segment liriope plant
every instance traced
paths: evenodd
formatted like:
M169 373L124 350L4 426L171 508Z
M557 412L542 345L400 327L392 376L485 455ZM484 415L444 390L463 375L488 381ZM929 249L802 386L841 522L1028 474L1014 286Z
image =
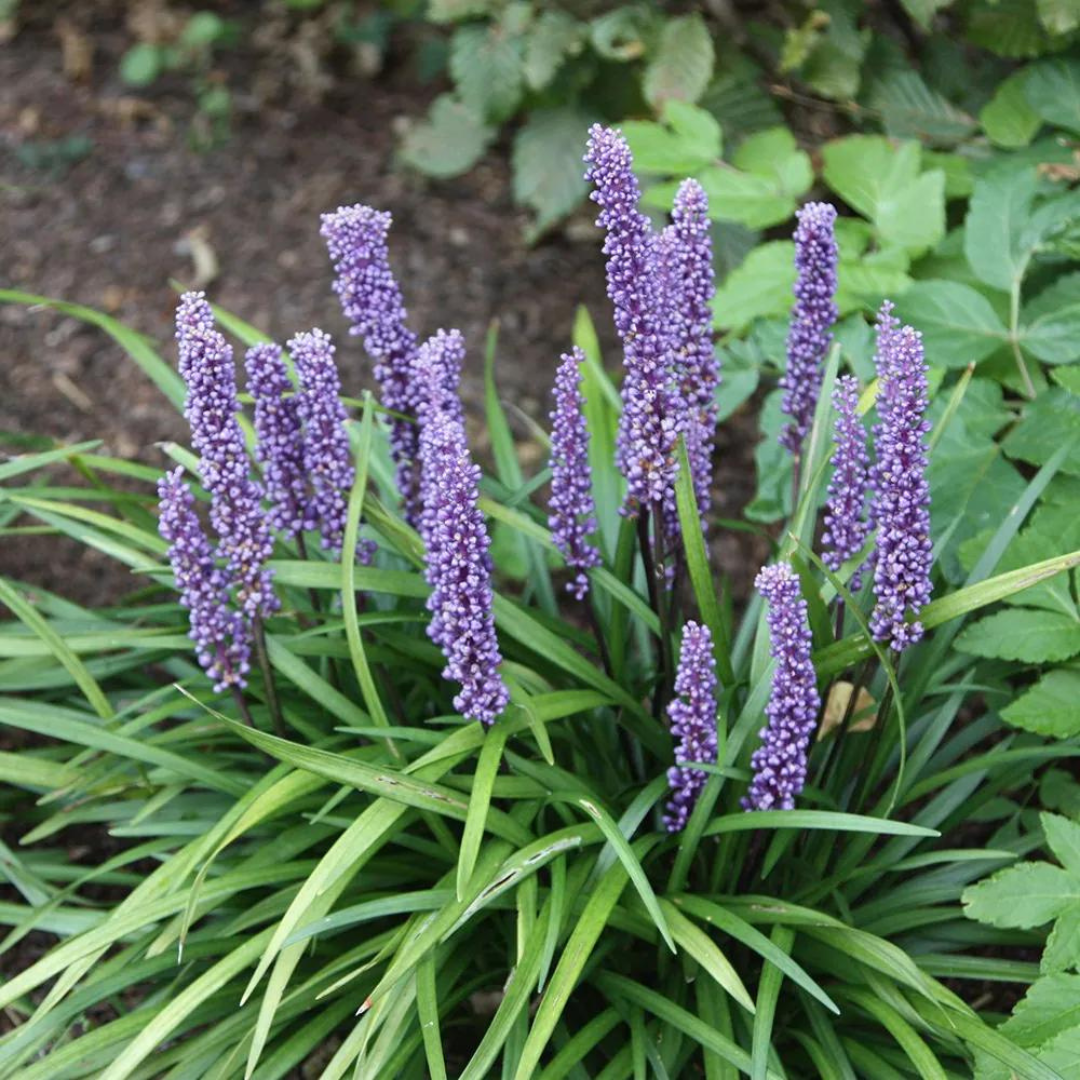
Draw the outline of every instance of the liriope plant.
M928 456L963 400L966 377L955 383L932 431L922 339L883 307L878 320L876 381L860 387L831 338L836 262L832 208L811 204L800 215L796 301L789 338L783 443L795 458L793 512L740 612L710 561L717 367L710 322L712 278L704 192L684 184L671 224L659 231L641 212L628 149L617 131L593 129L587 155L623 360L618 378L603 364L585 312L555 373L549 466L525 476L487 354L485 412L493 469L474 463L457 386L466 344L455 330L416 335L388 259L389 215L352 206L322 220L344 313L375 363L376 396L341 397L333 341L319 329L297 334L284 349L195 293L178 305L179 377L152 344L102 314L8 290L0 298L58 309L104 328L189 419L192 446L166 445L169 466L112 459L90 443L18 455L0 465L0 525L9 544L45 533L73 537L131 570L132 591L113 607L90 611L47 591L0 579L0 720L24 748L0 753L4 816L19 844L4 848L2 1077L203 1080L237 1077L677 1077L970 1077L976 1053L1023 1077L1061 1080L978 1011L974 989L995 981L1031 982L1038 966L995 954L996 930L963 921L964 887L1031 850L1026 837L986 849L979 818L1001 793L1028 785L1035 766L1073 750L1007 729L976 701L973 662L949 646L969 614L1080 564L1080 551L1002 574L994 567L1069 448L1034 475L961 589L942 593L929 531ZM95 861L76 857L66 840L74 828L112 838ZM66 463L90 483L63 487L47 479ZM231 338L245 347L246 394L240 393Z

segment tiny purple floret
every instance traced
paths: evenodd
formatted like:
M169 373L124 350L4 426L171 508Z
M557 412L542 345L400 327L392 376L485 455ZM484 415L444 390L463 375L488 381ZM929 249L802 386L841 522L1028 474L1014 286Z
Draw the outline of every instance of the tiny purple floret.
M201 292L187 292L180 298L176 318L180 372L188 388L184 411L191 428L193 448L200 454L200 476L211 497L211 522L220 540L220 552L225 558L230 585L235 587L238 602L248 619L268 616L280 607L272 585L272 573L265 565L273 551L273 540L262 506L263 488L250 477L250 466L242 430L238 421L239 406L232 349L215 327L212 309Z
M749 810L792 809L805 784L811 737L816 726L820 700L811 658L811 632L808 624L807 605L801 594L799 579L788 563L779 563L761 569L754 584L768 604L768 623L770 634L770 653L775 662L770 698L766 708L767 724L760 732L761 744L752 757L753 778L742 806Z
M504 710L510 697L498 670L501 660L494 626L490 544L484 518L478 506L480 469L471 461L463 424L450 410L433 411L422 424L420 448L425 504L423 519L427 552L426 577L433 590L426 604L432 615L427 634L443 651L447 662L442 676L461 685L453 704L461 715L490 726Z
M878 421L873 430L876 460L872 473L873 496L870 514L877 534L873 559L875 607L869 622L875 639L900 652L921 639L925 630L916 617L931 598L932 544L930 534L930 491L926 474L928 459L925 438L931 426L925 415L928 405L927 369L921 335L909 326L900 326L892 314L892 305L886 301L879 315L876 360L879 383L877 405Z
M397 483L404 499L407 519L417 522L419 492L416 462L419 434L413 419L411 372L419 340L406 324L407 313L400 288L389 264L388 233L392 223L391 215L358 203L322 216L321 235L325 239L335 271L334 290L338 293L345 316L352 323L350 332L363 338L365 348L375 362L374 375L379 385L382 404L403 417L391 420L391 450L397 469Z
M249 669L251 643L249 626L241 614L230 607L226 576L216 564L213 551L195 512L195 500L189 487L183 480L183 470L178 468L164 475L158 486L160 505L159 532L169 545L168 555L180 594L180 602L189 612L189 636L195 644L198 662L212 679L217 692L246 685L245 677Z
M684 828L706 782L708 774L690 763L715 764L717 757L717 724L716 679L711 632L705 625L687 621L683 631L681 651L674 689L677 697L668 707L672 735L677 741L675 757L679 763L668 770L668 780L672 793L664 814L664 825L670 833L679 832Z
M798 224L794 236L797 277L794 289L795 298L787 342L787 368L779 383L784 392L781 410L792 419L780 434L780 443L793 454L800 453L803 441L812 424L823 377L823 362L832 340L832 327L839 313L834 298L837 286L838 251L834 231L836 216L835 208L826 203L807 203L797 214Z
M257 437L256 457L262 466L265 491L271 505L269 519L273 527L290 537L317 527L306 479L302 422L299 413L299 397L294 391L280 346L270 343L262 343L251 347L245 357L248 390L254 400L254 425Z
M838 378L833 394L833 403L836 411L834 449L831 461L833 471L829 486L824 521L825 530L822 539L825 564L835 572L862 550L869 532L869 524L866 517L869 460L864 427L858 415L859 388L857 379L849 374ZM848 583L852 593L861 588L862 570L858 567Z
M658 242L645 215L638 208L640 193L628 144L620 132L597 124L590 128L585 179L594 186L590 197L602 209L596 223L606 231L603 250L607 257L607 290L614 307L615 325L623 344L625 373L622 388L622 406L616 450L617 465L628 483L624 512L633 517L644 509L671 505L677 466L675 448L684 424L670 375L670 336L666 318L665 291Z
M589 434L583 409L584 401L581 391L581 367L585 361L585 354L578 346L563 356L554 381L555 408L551 413L552 425L550 466L552 475L548 522L554 544L576 575L567 585L567 590L578 600L583 600L590 588L586 571L601 564L600 553L588 538L597 528L591 485L591 471L588 459Z

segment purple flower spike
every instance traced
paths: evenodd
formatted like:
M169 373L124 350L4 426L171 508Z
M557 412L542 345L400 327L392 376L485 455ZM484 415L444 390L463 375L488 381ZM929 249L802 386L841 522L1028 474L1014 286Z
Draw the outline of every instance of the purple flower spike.
M555 408L550 414L553 421L550 464L552 476L548 521L554 543L570 568L577 571L575 578L567 584L567 590L579 600L585 599L590 583L585 571L601 564L599 550L587 539L596 529L588 452L589 435L583 410L584 400L580 390L581 366L585 360L585 353L576 346L570 353L563 355L554 383Z
M847 375L838 379L833 394L833 402L836 412L834 451L831 460L833 471L828 490L823 539L825 564L833 571L839 571L844 562L855 557L865 544L869 531L869 524L865 517L868 483L868 457L865 431L857 411L859 396L858 380L853 376ZM862 568L856 570L849 582L849 587L853 593L861 587Z
M607 293L613 303L616 329L623 343L625 372L622 390L623 405L617 443L617 464L628 482L624 512L635 517L642 509L671 503L677 467L675 447L684 422L670 378L670 347L662 267L657 241L644 214L638 208L640 190L632 169L632 157L625 139L617 130L594 125L589 132L585 179L594 186L590 197L602 208L596 223L607 231L603 249L607 257Z
M182 479L183 469L177 468L163 477L158 486L160 505L159 533L169 544L168 555L180 593L181 603L189 611L190 637L195 644L198 661L214 682L214 689L219 692L232 687L244 687L250 659L250 638L247 624L240 613L230 608L225 575L216 565L211 545L204 532L195 511L195 501L189 487Z
M780 436L780 443L793 454L799 453L805 436L812 423L823 377L822 364L832 340L831 329L839 313L833 298L836 291L838 254L834 231L836 211L830 204L809 202L797 213L798 223L795 233L795 260L797 279L794 288L795 299L787 342L787 367L779 385L785 391L781 409L792 419Z
M299 396L294 393L280 346L268 343L251 346L245 357L249 391L254 401L254 425L258 440L255 454L263 469L265 491L271 504L269 519L273 527L291 537L318 526L310 500L305 470L303 430L299 412Z
M313 509L319 524L322 546L336 555L341 552L347 516L347 500L355 475L351 449L346 428L347 413L340 399L340 381L334 358L335 348L329 335L317 328L297 335L287 344L298 373L301 391L298 398L298 411L304 426L304 466L313 491ZM357 549L357 557L363 563L369 563L373 553L369 542L362 542Z
M262 487L251 479L244 437L237 418L239 410L232 350L214 324L212 311L202 292L188 292L181 297L176 319L181 374L188 386L184 412L190 424L194 449L200 454L200 474L211 497L211 522L220 539L220 552L226 560L230 584L235 585L237 598L247 618L269 615L280 607L272 586L272 573L265 565L273 551L273 541L262 507Z
M461 690L454 698L454 707L464 716L490 726L505 709L510 695L497 670L501 660L494 627L489 540L484 519L477 505L480 470L471 460L462 423L448 411L435 411L423 423L420 443L424 485L427 558L426 577L433 590L427 604L432 616L427 635L441 647L447 662L442 677L460 683Z
M760 732L761 744L752 757L753 778L743 805L746 810L792 809L795 799L805 785L810 740L816 724L820 701L811 655L811 640L806 603L801 594L799 579L789 564L779 563L762 569L757 575L755 586L769 604L768 621L771 642L770 653L776 663L769 702L766 708L767 726Z
M681 651L675 684L677 699L668 706L672 734L677 740L676 761L715 763L717 758L716 691L717 682L714 667L712 638L708 627L688 621L684 627ZM684 828L709 775L704 770L687 765L677 765L668 770L668 779L672 794L664 815L664 824L669 832L679 832Z
M366 350L375 362L374 372L384 407L412 418L413 400L410 386L411 368L417 352L417 336L404 324L407 316L401 291L389 264L387 236L392 222L390 214L359 204L322 215L321 235L325 238L336 275L334 286L354 335L362 336ZM416 521L418 494L416 464L419 434L411 419L394 419L391 424L391 450L398 469L398 485L404 499L408 518Z
M674 203L672 224L664 233L672 238L667 268L669 279L675 374L679 395L687 410L686 443L698 508L704 523L711 499L712 459L717 414L715 396L721 378L712 337L712 302L715 291L708 198L700 184L691 178L680 185Z
M909 326L900 327L892 314L892 305L886 301L879 316L876 361L879 380L878 421L873 430L877 462L872 471L873 497L870 515L877 531L874 559L875 606L870 622L874 637L899 652L920 640L924 631L919 621L906 622L907 612L915 617L931 597L932 546L930 536L930 493L926 473L928 460L924 438L931 426L924 417L928 404L927 372L921 335Z

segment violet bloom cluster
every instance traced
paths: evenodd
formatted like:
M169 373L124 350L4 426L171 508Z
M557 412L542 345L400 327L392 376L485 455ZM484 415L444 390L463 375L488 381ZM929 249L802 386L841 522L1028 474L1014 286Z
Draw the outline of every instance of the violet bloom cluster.
M304 461L304 434L299 410L300 397L294 393L280 345L265 343L250 347L245 356L248 390L254 400L254 427L257 435L256 458L263 467L263 479L266 495L271 505L269 516L271 525L289 537L317 528L318 522L309 494Z
M414 407L411 386L411 370L417 351L417 337L405 324L407 315L399 285L389 264L387 237L392 221L391 215L358 203L322 216L321 234L326 242L336 275L333 287L338 294L352 334L362 336L366 350L375 362L374 375L379 385L382 405L403 416L391 421L391 450L397 469L398 486L404 498L406 518L413 524L418 522L419 498L417 463L419 433L413 421Z
M180 372L188 388L184 411L191 428L193 446L199 454L201 480L211 496L211 521L220 540L219 551L225 558L231 584L235 585L237 599L247 618L265 617L278 609L279 603L272 588L272 574L265 564L272 553L273 541L262 507L262 488L251 477L243 434L237 418L239 409L232 349L215 327L212 311L202 292L188 292L181 297L176 318Z
M863 548L869 532L869 524L865 515L868 488L869 464L865 431L857 411L859 396L858 380L853 376L845 375L838 379L833 394L833 402L836 412L833 454L831 460L833 471L829 486L824 521L823 545L825 562L832 571L839 571L844 562L854 558ZM854 592L861 588L862 572L860 567L852 576L848 586Z
M578 573L567 585L567 590L578 600L584 599L590 586L586 571L601 563L599 551L588 538L597 528L591 485L591 471L588 459L589 435L583 410L584 400L580 388L582 366L586 354L576 346L571 352L563 355L554 382L555 409L551 412L552 425L550 466L552 474L548 521L554 543L569 567Z
M602 208L596 223L606 231L603 250L607 257L607 292L614 305L615 324L624 348L625 375L622 390L623 407L617 441L616 461L628 484L624 512L635 517L643 507L671 505L677 466L674 450L684 422L670 378L670 354L662 266L657 242L646 216L638 209L640 193L628 144L619 131L594 124L589 133L586 180L594 186L590 197Z
M420 447L425 504L424 527L427 552L426 577L433 590L426 604L432 615L427 634L442 650L447 661L443 677L461 684L453 705L464 716L490 726L504 710L510 697L498 671L501 660L494 627L490 543L482 513L478 507L480 469L471 460L463 424L450 410L432 411L421 427Z
M822 364L832 340L832 327L839 313L834 298L837 286L837 268L838 254L834 231L836 211L830 204L809 202L797 213L798 223L794 236L797 277L794 289L795 299L787 342L787 368L779 383L784 392L781 410L792 419L779 436L781 444L793 454L798 454L812 423L823 376Z
M886 301L879 314L876 361L879 380L878 423L873 427L876 461L872 471L873 497L870 514L877 532L874 559L874 584L875 606L869 622L875 639L900 652L921 639L924 631L920 621L907 621L908 612L915 618L931 596L932 545L930 535L930 492L926 474L928 458L924 439L931 426L925 415L928 404L927 370L921 335L909 326L901 326L892 314L892 305Z
M760 733L761 743L751 759L753 777L743 807L748 810L793 809L795 798L805 786L810 740L816 725L820 701L811 655L811 638L806 603L801 594L799 580L789 563L779 563L763 568L757 575L755 586L767 602L771 655L775 661L770 699L766 708L767 724Z
M677 698L668 707L672 735L677 739L676 761L688 762L715 763L717 758L717 725L716 680L711 633L707 627L691 621L686 623L683 632L680 658L674 687ZM704 770L688 764L674 766L668 770L668 780L672 793L664 814L664 824L669 832L678 832L683 829L705 785L708 775Z
M168 554L174 573L182 604L189 611L190 637L195 644L198 661L214 682L215 692L246 685L245 677L249 669L251 644L249 625L241 614L230 607L226 575L217 565L212 547L203 530L195 511L195 501L190 489L182 478L183 470L179 468L165 474L158 486L160 502L159 532L169 545Z
M698 181L688 179L681 184L675 197L671 224L665 231L665 237L670 237L665 267L668 277L669 324L671 328L676 390L687 415L686 444L696 499L703 523L711 500L712 460L717 414L715 396L720 380L720 371L712 338L712 303L715 291L708 197Z
M289 341L288 347L294 361L300 385L298 412L304 428L303 453L304 469L311 486L313 516L317 518L322 546L336 555L341 551L347 519L347 498L355 477L352 454L346 427L347 413L340 399L340 381L334 357L335 349L330 336L319 329L297 335ZM369 563L373 552L369 541L358 544L357 557L363 563Z
M459 394L459 389L465 354L464 337L458 329L439 329L419 347L410 369L410 395L411 407L420 425L435 411L449 411L456 420L464 423L464 414Z

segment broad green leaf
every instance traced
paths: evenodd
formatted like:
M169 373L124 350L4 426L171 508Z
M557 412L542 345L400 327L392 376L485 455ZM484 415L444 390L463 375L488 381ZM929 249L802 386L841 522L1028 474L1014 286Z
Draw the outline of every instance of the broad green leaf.
M990 877L966 889L963 894L964 909L969 918L1000 927L1033 928L1043 925L1057 917L1070 907L1080 904L1080 877L1050 863L1026 862L999 871Z
M1080 617L1057 612L1020 608L1013 608L987 617L965 628L958 637L955 644L960 651L983 657L1003 659L1032 663L1042 663L1066 660L1080 651Z
M1011 725L1042 735L1062 739L1080 735L1080 670L1062 668L1051 671L1020 697L1001 710L1001 717Z
M1052 388L1025 405L1023 419L1009 433L1002 444L1005 453L1012 458L1035 465L1043 465L1052 455L1063 447L1069 447L1070 451L1061 467L1062 471L1080 476L1080 398L1062 389Z
M712 39L702 17L696 13L669 19L664 25L657 48L646 67L642 87L646 100L656 108L668 100L676 99L693 103L701 97L713 74L714 50Z
M1045 973L1061 972L1080 968L1080 903L1065 910L1056 920L1048 938L1040 962L1040 969ZM1074 822L1068 822L1073 829L1077 828ZM1065 822L1069 819L1059 819Z
M972 270L980 280L1007 293L1022 280L1031 256L1031 249L1024 241L1031 214L1031 207L1038 185L1035 169L1030 168L999 168L976 184L965 221L964 240L965 253Z
M456 29L450 41L449 69L463 104L477 116L488 122L498 123L509 118L518 106L523 92L524 78L520 41L511 36L499 24L471 23Z
M407 164L425 174L440 178L448 178L467 172L481 157L494 135L494 130L486 126L477 113L451 95L445 93L435 100L426 119L419 122L406 133L401 145L401 158Z
M999 349L1008 339L1008 331L985 296L965 284L947 281L917 281L896 301L899 318L918 328L923 335L928 362L932 365L962 367L981 361Z
M567 58L581 53L585 29L584 25L565 12L557 9L542 11L527 33L522 68L523 77L531 90L542 90L551 82Z
M1052 1039L1071 1029L1080 1028L1080 975L1057 974L1042 978L1035 982L1016 1006L1012 1015L1001 1027L1001 1032L1020 1046L1033 1048L1045 1045Z
M795 283L794 246L791 241L772 241L761 245L752 251L743 263L731 273L717 289L714 300L714 323L719 329L743 330L756 319L765 316L782 316L788 313L792 304L792 289Z
M688 102L672 99L664 104L659 121L627 120L620 125L633 154L635 169L641 172L678 175L693 174L718 160L722 152L722 135L720 126L710 113Z
M909 138L936 145L953 146L971 135L976 125L974 118L956 106L936 90L931 88L918 73L912 70L888 71L875 81L870 99L871 105L881 113L883 125L887 134L894 138L902 139Z
M1080 135L1080 61L1075 59L1057 58L1040 61L1029 68L1024 88L1028 102L1036 114L1047 122L1066 129Z
M1021 346L1037 359L1050 364L1071 364L1080 359L1080 272L1061 276L1022 308L1019 334Z
M585 197L587 190L581 164L582 149L591 117L573 108L535 109L515 136L513 152L513 192L516 201L533 209L537 216L535 231L541 231L575 208Z
M832 141L823 146L823 177L830 188L855 209L871 220L882 242L919 253L935 245L945 234L944 174L938 169L920 173L920 148L916 142L904 142L896 146L883 137L858 135Z
M147 42L138 42L127 50L121 58L119 66L120 79L129 86L140 88L150 86L164 71L164 53L161 46Z
M1029 145L1041 126L1041 119L1028 102L1025 86L1029 69L1025 68L1012 74L1000 84L990 101L981 110L979 118L987 137L997 146L1010 149Z
M1039 19L1035 4L1029 0L996 0L995 3L977 4L972 7L967 23L966 36L974 44L987 49L1001 57L1015 58L1040 56L1051 48L1052 41Z
M734 221L752 229L759 229L778 224L790 218L796 209L796 199L811 187L813 172L809 157L796 146L793 136L786 128L774 128L751 136L739 147L732 166L716 165L697 176L710 199L710 216L716 219Z
M1071 874L1080 876L1080 824L1060 815L1044 812L1039 816L1047 842L1053 854Z

